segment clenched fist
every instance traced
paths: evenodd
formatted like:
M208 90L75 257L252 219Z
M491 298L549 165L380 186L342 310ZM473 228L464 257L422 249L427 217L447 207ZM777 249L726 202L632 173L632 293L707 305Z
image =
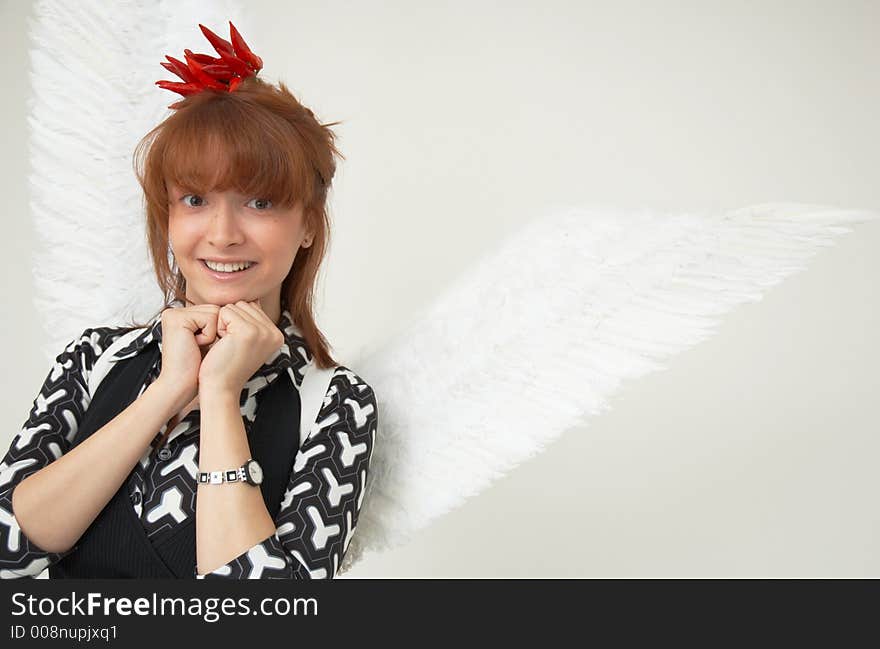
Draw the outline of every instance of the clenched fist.
M284 342L283 332L263 310L258 300L250 302L242 300L222 307L219 311L217 325L217 334L221 340L211 348L203 360L198 377L200 391L229 394L237 399L245 384L263 364L271 361L279 352Z
M162 365L159 379L178 395L181 407L193 400L199 391L199 373L202 361L210 348L217 340L217 332L220 307L212 304L204 304L185 307L170 307L161 313L162 339Z

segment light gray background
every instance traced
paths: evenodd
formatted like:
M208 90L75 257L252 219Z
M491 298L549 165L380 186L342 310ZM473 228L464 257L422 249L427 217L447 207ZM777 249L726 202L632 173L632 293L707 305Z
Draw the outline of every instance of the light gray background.
M244 35L266 63L265 77L283 80L324 121L345 120L337 129L346 159L337 178L333 207L336 229L320 322L338 350L351 353L394 334L396 325L456 278L498 238L557 202L679 209L722 209L778 200L878 209L877 153L880 148L880 4L873 2L574 2L330 3L249 1L249 17L259 30ZM808 269L728 316L716 336L675 358L669 369L625 386L607 413L576 430L396 551L366 558L348 577L880 577L878 495L878 294L880 222L859 227L813 259ZM31 301L34 236L28 205L25 100L29 93L26 23L30 2L5 0L0 6L3 42L2 177L6 227L2 438L4 450L21 426L51 365L37 355L40 327ZM157 79L166 77L155 51Z

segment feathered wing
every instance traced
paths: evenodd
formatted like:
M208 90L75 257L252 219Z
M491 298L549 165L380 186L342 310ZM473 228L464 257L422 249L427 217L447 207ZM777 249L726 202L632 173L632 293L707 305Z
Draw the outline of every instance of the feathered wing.
M721 213L663 213L646 210L564 208L533 221L483 259L459 282L422 312L392 342L357 362L360 375L374 387L379 407L379 425L365 500L340 573L348 571L366 552L385 550L403 543L432 520L458 506L566 431L602 411L621 382L663 368L665 359L707 338L719 324L722 315L741 303L760 300L767 289L804 267L806 260L856 223L880 217L876 212L805 204L769 203Z
M34 92L28 104L31 209L38 246L34 258L35 305L46 332L43 354L50 363L64 345L89 326L117 324L130 317L144 321L163 304L146 248L142 195L133 170L133 152L138 141L171 112L167 106L181 96L153 85L156 80L174 78L160 64L167 52L178 57L186 46L200 53L211 49L198 27L198 22L224 33L230 18L243 31L250 22L241 13L240 1L181 0L152 2L127 2L35 0L28 27L30 64L29 77Z

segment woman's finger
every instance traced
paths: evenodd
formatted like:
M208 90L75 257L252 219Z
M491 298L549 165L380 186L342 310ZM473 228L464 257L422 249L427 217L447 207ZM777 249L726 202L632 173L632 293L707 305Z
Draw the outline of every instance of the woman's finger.
M228 305L235 308L236 312L240 317L243 324L247 326L248 329L252 329L258 332L264 325L253 315L245 308L245 302L241 301L233 305Z
M259 308L253 305L253 303L245 301L236 302L236 306L242 311L247 314L256 325L265 326L273 324L266 314Z
M206 310L202 312L205 316L198 321L203 324L201 326L201 331L196 337L198 345L205 345L213 343L217 336L217 318L219 309L214 310Z
M258 301L253 302L241 302L236 304L244 311L247 311L254 318L257 326L263 335L272 340L274 344L280 347L284 342L284 336L281 330L261 308Z
M217 335L217 321L219 308L211 305L201 305L187 310L190 316L190 322L194 325L193 332L200 330L200 333L195 335L196 340L199 345L205 345L214 342Z
M230 304L220 307L217 328L217 333L221 338L226 335L230 323L236 320L242 322L246 322L240 311L236 308L234 304Z

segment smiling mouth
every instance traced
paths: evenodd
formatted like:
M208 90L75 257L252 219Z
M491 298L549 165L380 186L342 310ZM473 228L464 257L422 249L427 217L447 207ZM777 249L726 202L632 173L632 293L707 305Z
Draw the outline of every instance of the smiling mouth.
M246 268L229 272L223 271L214 270L209 267L204 259L199 259L201 265L209 272L217 275L232 276L244 273L256 266L258 264L255 262L250 262L250 266Z

